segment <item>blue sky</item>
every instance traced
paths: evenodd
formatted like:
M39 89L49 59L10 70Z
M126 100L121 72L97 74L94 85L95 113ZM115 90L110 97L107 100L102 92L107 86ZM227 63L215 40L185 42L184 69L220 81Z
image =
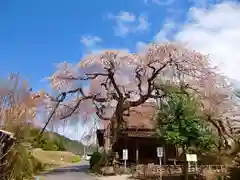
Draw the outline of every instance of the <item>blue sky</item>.
M163 21L167 14L166 10L163 6L158 6L154 3L145 4L143 0L103 0L105 1L93 0L84 1L76 0L67 1L47 0L14 0L10 1L0 1L0 20L1 24L0 33L0 58L2 69L1 74L6 75L9 71L18 72L23 76L29 78L30 84L36 89L41 88L42 84L40 80L46 76L50 76L54 69L54 64L63 61L78 62L86 48L81 42L82 36L99 36L102 40L99 46L109 48L127 48L134 49L138 40L147 41L151 41L153 36L159 31L162 25ZM109 12L115 15L123 11L133 13L137 15L143 14L147 16L151 25L147 32L139 32L132 36L119 37L114 35L114 21L108 18ZM180 3L179 6L185 6Z
M235 79L240 79L240 73L234 64L239 62L240 54L236 48L240 43L239 31L240 29L240 23L236 17L240 17L240 8L239 3L229 1L183 0L106 0L102 1L98 0L74 0L68 1L46 0L2 0L0 3L0 56L1 68L0 75L5 76L10 72L19 72L22 77L27 78L34 90L38 90L41 88L47 88L46 82L43 82L44 77L49 76L54 72L55 64L63 61L67 61L75 63L79 62L82 56L89 51L113 48L120 49L128 49L132 51L142 47L147 43L153 41L165 41L174 40L186 42L193 48L202 52L212 55L214 64L220 64L225 63L221 70L227 75Z

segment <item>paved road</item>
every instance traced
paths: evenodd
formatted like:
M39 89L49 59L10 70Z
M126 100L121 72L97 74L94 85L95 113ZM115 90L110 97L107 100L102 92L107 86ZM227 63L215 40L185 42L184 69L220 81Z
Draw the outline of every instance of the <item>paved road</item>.
M44 175L44 180L95 180L97 179L92 176L87 174L87 173L89 166L88 162L84 161L82 161L79 165L69 166L70 167L60 168L53 171L55 172L48 173Z

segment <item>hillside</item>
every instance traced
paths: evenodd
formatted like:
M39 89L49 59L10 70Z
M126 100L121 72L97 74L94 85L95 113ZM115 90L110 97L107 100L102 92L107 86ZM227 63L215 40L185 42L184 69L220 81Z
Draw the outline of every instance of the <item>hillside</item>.
M54 133L54 135L62 141L65 146L66 150L77 154L83 154L84 152L84 146L81 142L74 140L72 140L64 136L57 133Z
M84 152L84 146L81 142L74 140L72 140L64 136L54 132L44 132L42 137L38 142L34 142L33 145L34 148L40 148L44 150L63 151L67 151L72 152L76 154L82 155ZM31 136L34 137L38 134L40 130L36 128L35 128L31 130ZM87 151L88 152L90 153L96 150L96 146L92 146L90 147L86 147Z
M84 152L84 146L81 142L74 140L72 140L64 136L57 133L53 133L60 139L62 139L63 143L64 142L66 150L70 152L72 152L78 154L83 154ZM96 146L94 145L90 145L92 146L86 147L86 149L88 153L92 153L92 152L96 151Z

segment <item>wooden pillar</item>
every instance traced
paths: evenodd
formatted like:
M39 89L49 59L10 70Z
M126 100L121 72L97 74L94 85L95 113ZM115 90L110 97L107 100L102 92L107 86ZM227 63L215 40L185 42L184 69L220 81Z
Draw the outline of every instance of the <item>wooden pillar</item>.
M168 164L167 163L167 144L165 144L164 147L164 165Z
M136 162L138 165L139 161L139 151L138 144L138 140L136 140Z
M127 149L127 139L125 135L124 138L124 149Z
M121 154L123 154L123 150L124 149L127 149L127 139L125 134L123 137L123 142L124 140L123 144L123 149L122 149L121 150ZM129 152L128 153L129 155ZM123 159L123 156L122 157ZM129 157L128 156L128 158L129 158Z
M179 153L178 148L176 145L174 146L176 154L175 152L175 158L174 165L178 164L177 163L177 158L179 157Z

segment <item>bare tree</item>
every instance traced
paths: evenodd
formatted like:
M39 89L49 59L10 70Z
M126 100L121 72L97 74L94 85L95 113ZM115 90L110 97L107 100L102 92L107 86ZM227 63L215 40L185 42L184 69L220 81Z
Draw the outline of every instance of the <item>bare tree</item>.
M126 52L128 51L104 51L100 53L91 54L83 58L77 67L66 62L59 64L57 70L49 79L52 86L59 94L57 98L53 98L49 95L46 96L46 103L52 110L52 118L57 120L76 119L83 119L94 114L98 116L100 120L109 122L111 131L111 141L110 145L113 145L117 138L117 133L124 123L124 116L128 116L130 108L138 106L152 99L161 98L165 97L165 86L178 85L185 88L191 89L200 93L207 84L201 82L210 82L217 75L214 70L209 64L208 57L194 51L187 49L181 44L173 43L168 44L151 44L143 51L137 54ZM156 86L156 79L159 84ZM212 85L215 86L214 82Z

